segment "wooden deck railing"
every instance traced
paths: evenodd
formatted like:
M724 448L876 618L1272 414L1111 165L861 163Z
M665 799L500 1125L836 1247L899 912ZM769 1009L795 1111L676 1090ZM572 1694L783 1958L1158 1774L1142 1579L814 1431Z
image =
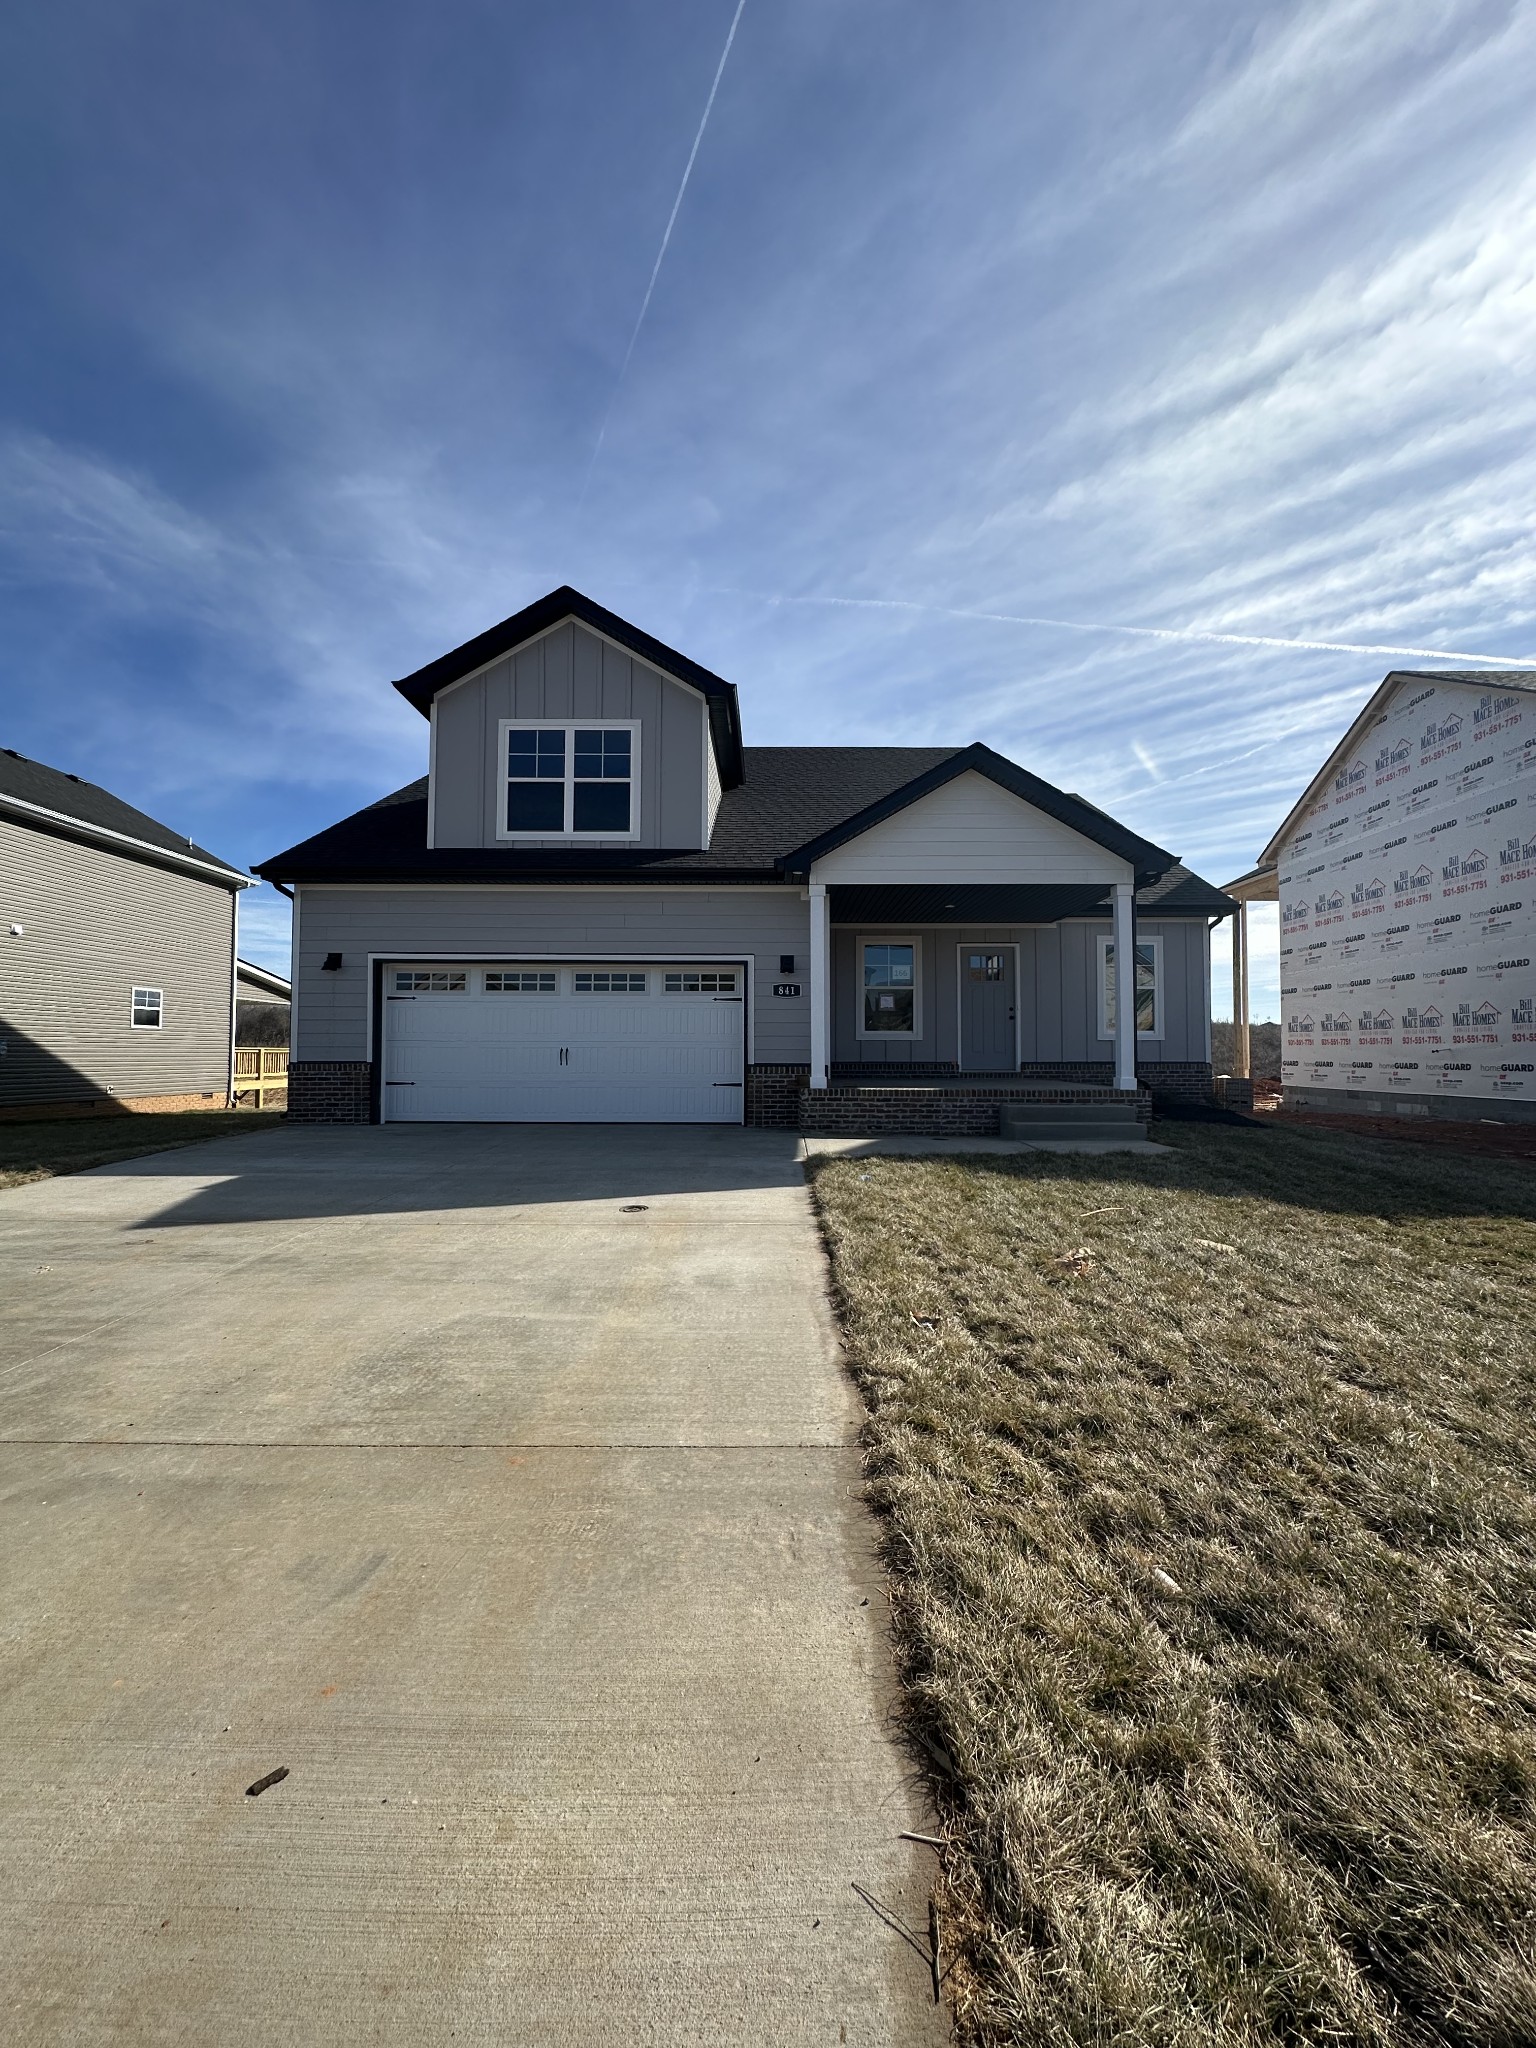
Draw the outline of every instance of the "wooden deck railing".
M257 1047L236 1047L234 1057L233 1091L235 1102L254 1096L257 1108L265 1107L265 1094L288 1089L288 1050Z

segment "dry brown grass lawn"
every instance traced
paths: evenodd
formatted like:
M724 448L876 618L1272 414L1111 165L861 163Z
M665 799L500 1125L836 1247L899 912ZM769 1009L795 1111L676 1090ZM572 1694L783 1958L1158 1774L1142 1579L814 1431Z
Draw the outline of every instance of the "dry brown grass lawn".
M28 1122L0 1122L0 1190L60 1174L74 1172L215 1137L263 1129L281 1121L280 1113L218 1110L44 1119Z
M1179 1126L1175 1161L1058 1157L824 1162L814 1176L853 1362L867 1405L867 1481L883 1524L909 1732L947 1822L942 1905L957 1959L950 1980L964 2042L1176 2048L1312 2042L1506 2048L1536 2042L1536 1180L1528 1168L1306 1131Z

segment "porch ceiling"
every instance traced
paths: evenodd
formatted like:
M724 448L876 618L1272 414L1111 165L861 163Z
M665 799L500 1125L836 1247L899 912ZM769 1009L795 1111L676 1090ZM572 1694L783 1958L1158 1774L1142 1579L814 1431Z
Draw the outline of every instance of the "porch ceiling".
M1109 884L1065 884L832 885L828 891L830 918L834 924L913 924L932 925L1043 924L1108 908Z

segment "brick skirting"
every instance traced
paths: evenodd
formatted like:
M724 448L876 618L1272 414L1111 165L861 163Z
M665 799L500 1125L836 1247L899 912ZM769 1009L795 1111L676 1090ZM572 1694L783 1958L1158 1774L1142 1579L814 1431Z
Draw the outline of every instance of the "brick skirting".
M1164 1062L1138 1061L1138 1076L1144 1086L1150 1088L1154 1101L1161 1099L1206 1103L1213 1102L1215 1094L1212 1065L1208 1062Z
M800 1102L809 1082L809 1068L802 1066L764 1064L747 1067L743 1121L750 1126L798 1130L800 1126Z
M366 1061L306 1061L289 1063L287 1120L304 1123L365 1124L372 1122L372 1064Z
M113 1117L125 1114L160 1114L223 1109L229 1106L230 1098L224 1090L166 1095L123 1097L100 1095L80 1100L50 1101L9 1105L0 1109L0 1119L3 1123Z
M1017 1084L929 1085L831 1085L826 1091L806 1092L801 1099L800 1129L814 1135L871 1135L998 1136L1002 1106L1009 1103L1081 1105L1094 1102L1135 1103L1139 1121L1151 1118L1150 1098L1144 1090L1133 1094L1106 1086L1023 1081Z

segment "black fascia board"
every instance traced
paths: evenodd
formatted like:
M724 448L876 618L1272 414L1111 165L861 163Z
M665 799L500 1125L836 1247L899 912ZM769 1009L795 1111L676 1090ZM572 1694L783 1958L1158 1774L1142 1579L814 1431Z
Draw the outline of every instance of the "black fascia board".
M778 865L788 873L806 873L813 862L966 772L977 772L1132 865L1137 885L1154 880L1176 865L1176 856L1135 835L1092 805L1053 786L978 741L823 834L779 858Z
M391 685L424 716L429 716L433 698L444 688L571 617L647 662L700 691L707 701L712 736L723 789L737 787L744 781L743 741L736 687L568 586L563 586Z
M650 865L577 867L544 865L513 868L490 860L480 848L436 849L410 859L339 859L323 864L283 855L252 869L266 881L315 886L352 883L519 884L586 886L663 885L681 887L700 885L782 886L783 877L773 868L688 867L672 868L655 864L677 856L658 855Z

